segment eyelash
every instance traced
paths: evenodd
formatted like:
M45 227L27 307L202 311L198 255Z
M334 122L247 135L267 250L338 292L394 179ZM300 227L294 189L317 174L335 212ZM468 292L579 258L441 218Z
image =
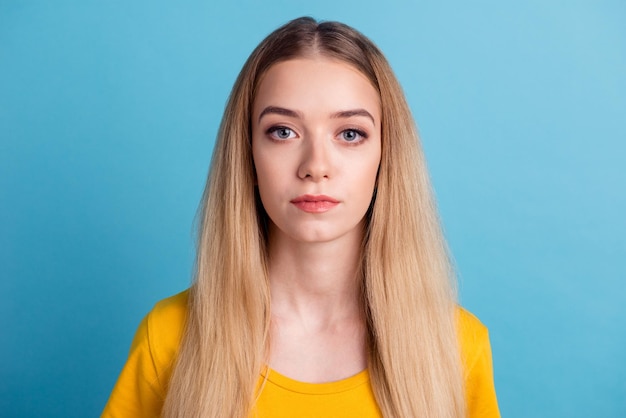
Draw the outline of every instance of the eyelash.
M343 135L347 132L353 132L361 138L353 141L349 141L344 139L345 143L349 145L357 145L363 142L368 138L368 134L360 129L352 128L348 128L341 131L339 135ZM266 132L267 135L271 137L271 139L278 142L282 142L287 140L291 138L275 138L273 134L280 130L288 130L291 134L295 134L294 130L288 127L279 125L270 127Z
M348 141L346 140L345 142L350 145L357 145L361 143L367 139L368 137L367 133L359 129L353 128L349 128L342 131L341 130L341 135L345 134L347 132L353 132L357 134L360 138L353 141Z
M269 128L266 132L267 135L273 140L279 142L285 141L286 140L290 138L275 138L273 134L280 130L289 130L291 134L292 133L295 133L293 129L287 127L278 125L279 126L273 126Z

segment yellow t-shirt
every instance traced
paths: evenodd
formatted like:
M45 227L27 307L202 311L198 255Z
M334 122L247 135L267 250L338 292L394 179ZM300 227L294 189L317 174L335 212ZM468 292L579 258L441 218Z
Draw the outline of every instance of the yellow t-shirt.
M120 375L102 415L103 418L144 418L160 416L172 365L177 353L182 336L187 308L188 290L158 302L141 323L134 338L127 361ZM259 376L259 384L264 384L253 413L254 418L331 417L378 418L382 416L374 398L367 370L341 381L318 384L298 382L270 369L266 375ZM469 418L500 418L493 380L490 344L486 327L467 311L459 309L459 337L463 358Z

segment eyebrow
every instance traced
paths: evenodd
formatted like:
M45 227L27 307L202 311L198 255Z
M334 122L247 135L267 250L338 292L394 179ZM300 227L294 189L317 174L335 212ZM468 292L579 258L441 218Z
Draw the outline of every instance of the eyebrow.
M261 112L258 119L261 120L264 115L271 114L276 114L296 118L302 118L302 114L293 110L288 109L274 106L268 106Z
M290 109L274 106L267 106L260 114L258 120L260 121L263 116L270 114L277 114L279 115L302 119L303 115L299 112ZM355 116L360 116L369 118L375 125L375 120L371 113L366 110L361 108L362 109L354 109L336 112L330 115L331 118L349 118Z
M371 119L372 122L375 126L375 122L374 118L371 113L364 109L351 109L353 110L340 111L335 113L331 115L331 118L347 118L355 116L362 116Z

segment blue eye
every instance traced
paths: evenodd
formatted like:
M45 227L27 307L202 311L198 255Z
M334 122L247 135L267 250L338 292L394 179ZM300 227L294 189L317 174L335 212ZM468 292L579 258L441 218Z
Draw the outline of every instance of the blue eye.
M295 134L292 129L282 126L277 126L269 129L267 132L272 138L280 140L285 140L291 138L295 136Z
M348 142L352 142L352 143L361 141L362 140L367 137L365 133L361 131L354 129L348 129L343 131L342 131L341 135L342 139Z
M282 139L286 139L290 136L291 130L287 128L280 128L275 131L275 132L278 137Z

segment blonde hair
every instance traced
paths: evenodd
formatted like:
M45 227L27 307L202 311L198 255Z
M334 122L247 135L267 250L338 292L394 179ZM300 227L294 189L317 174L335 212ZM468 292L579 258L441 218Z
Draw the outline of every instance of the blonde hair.
M460 355L455 325L455 296L452 273L415 125L402 91L387 61L375 45L356 30L337 22L317 22L310 18L298 18L274 31L254 50L237 78L225 109L201 206L195 279L192 285L185 333L169 384L163 412L164 417L247 417L253 409L259 376L267 357L270 305L267 271L267 218L255 189L250 124L252 104L260 78L274 63L309 54L320 54L349 63L365 75L380 94L382 113L382 154L375 194L368 215L362 255L363 286L369 335L369 368L375 396L384 417L460 417L466 414Z

